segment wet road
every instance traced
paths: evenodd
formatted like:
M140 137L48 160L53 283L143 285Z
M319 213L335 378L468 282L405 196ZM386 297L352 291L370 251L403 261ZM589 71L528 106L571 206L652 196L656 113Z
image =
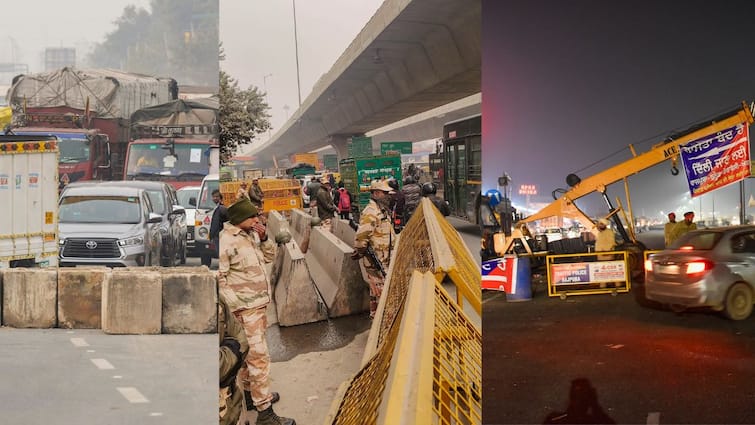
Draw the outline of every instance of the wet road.
M634 294L573 296L566 300L548 298L544 283L537 283L532 301L506 303L500 294L486 291L483 295L483 423L543 423L550 413L563 412L568 405L570 386L573 380L584 377L596 391L598 404L615 423L755 423L755 316L743 322L732 322L713 312L697 311L677 315L668 311L641 306Z
M371 323L367 312L361 314L308 324L289 327L281 327L274 325L268 328L267 337L272 362L284 362L290 360L298 355L313 352L336 350L345 346L354 340L355 336L369 330ZM469 248L475 260L479 263L479 226L454 218L448 218L449 222L459 231L462 238Z

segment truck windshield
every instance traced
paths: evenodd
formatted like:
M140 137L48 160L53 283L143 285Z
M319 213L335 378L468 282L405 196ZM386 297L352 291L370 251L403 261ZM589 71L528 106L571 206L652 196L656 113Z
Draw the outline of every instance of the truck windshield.
M216 206L212 199L211 195L214 190L219 189L219 180L211 180L207 179L204 183L201 188L198 201L197 199L197 209L212 209Z
M62 223L104 223L133 224L140 223L141 219L141 209L138 197L120 196L68 196L61 199L59 207L59 221Z
M89 160L90 152L89 143L87 139L75 138L62 138L59 144L59 149L60 153L59 158L59 163L77 163Z
M188 175L203 176L209 174L209 156L207 153L210 145L204 144L175 143L176 162L172 164L164 159L171 154L168 149L162 149L163 143L150 143L148 144L133 144L129 146L128 160L126 176L136 176L143 174L163 176L169 179Z

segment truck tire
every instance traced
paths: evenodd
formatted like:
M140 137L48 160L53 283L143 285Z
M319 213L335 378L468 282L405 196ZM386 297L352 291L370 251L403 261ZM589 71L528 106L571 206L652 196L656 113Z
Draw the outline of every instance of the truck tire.
M186 242L184 241L180 250L180 263L181 265L185 265L186 264L187 252Z

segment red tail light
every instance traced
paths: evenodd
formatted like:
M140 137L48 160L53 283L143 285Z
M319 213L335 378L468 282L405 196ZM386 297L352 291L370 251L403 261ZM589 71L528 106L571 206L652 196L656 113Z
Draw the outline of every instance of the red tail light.
M705 260L706 261L695 261L687 263L686 268L686 272L688 275L693 274L697 274L704 273L711 270L715 264L713 262Z
M653 270L652 260L648 259L644 261L644 267L646 272L652 272Z

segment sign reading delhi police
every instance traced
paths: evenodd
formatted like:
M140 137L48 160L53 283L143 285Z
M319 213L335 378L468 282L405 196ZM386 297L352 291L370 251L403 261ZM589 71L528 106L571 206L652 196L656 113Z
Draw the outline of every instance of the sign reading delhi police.
M732 127L690 142L681 146L681 156L684 166L691 195L695 197L719 188L742 180L750 175L749 131L747 125L739 124Z

